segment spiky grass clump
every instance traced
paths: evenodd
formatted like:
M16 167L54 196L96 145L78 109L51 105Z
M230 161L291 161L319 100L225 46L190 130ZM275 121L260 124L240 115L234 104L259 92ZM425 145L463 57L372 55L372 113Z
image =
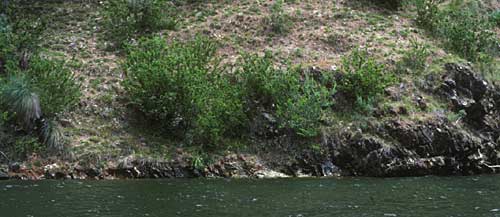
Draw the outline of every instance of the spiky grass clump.
M80 94L79 85L70 70L64 67L63 63L35 57L30 63L29 68L23 70L18 67L11 61L7 66L8 75L0 88L0 105L13 114L23 128L30 133L36 133L39 137L41 142L45 144L48 149L62 153L65 143L63 135L56 121L59 114L66 111L78 102Z
M45 120L41 120L40 137L41 141L45 144L46 144L49 150L59 153L62 153L65 149L65 141L64 136L61 129L56 121L52 120L47 120L43 119Z
M1 94L2 97L1 104L8 108L10 112L14 113L18 120L18 121L26 130L36 132L39 136L41 142L47 146L48 150L60 153L64 152L65 142L63 134L56 121L43 118L42 108L40 103L40 99L37 93L33 92L27 80L26 76L20 75L13 75L8 78L2 89Z
M32 92L26 77L21 75L15 75L8 78L3 88L2 93L2 104L6 105L10 110L11 112L15 113L17 117L24 126L28 128L32 128L36 120L40 119L42 115L42 112L40 104L40 99L36 93Z

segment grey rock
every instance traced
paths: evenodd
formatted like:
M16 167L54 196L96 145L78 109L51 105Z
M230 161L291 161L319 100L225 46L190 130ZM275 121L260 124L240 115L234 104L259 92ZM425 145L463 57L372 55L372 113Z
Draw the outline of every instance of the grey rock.
M21 166L21 164L17 162L13 163L9 165L9 170L12 172L16 173L20 172Z
M9 175L5 172L4 171L0 171L0 180L5 180L9 179Z

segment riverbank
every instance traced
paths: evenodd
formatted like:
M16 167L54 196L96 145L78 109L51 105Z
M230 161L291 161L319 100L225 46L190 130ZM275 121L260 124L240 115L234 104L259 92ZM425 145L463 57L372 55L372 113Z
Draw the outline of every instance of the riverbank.
M105 167L87 167L73 163L61 162L35 167L33 161L28 169L25 164L13 164L8 167L8 173L4 165L2 176L20 179L104 179L127 178L183 178L206 177L245 178L301 177L322 176L376 176L380 177L438 175L469 175L500 172L500 89L484 80L467 65L447 64L445 68L446 72L444 76L433 82L435 86L429 86L428 90L448 100L456 111L465 110L466 114L453 121L437 114L427 117L420 117L416 120L401 119L401 114L394 113L395 118L390 118L363 129L350 130L348 126L343 130L323 134L323 140L318 148L289 149L285 152L283 148L276 149L267 155L247 154L232 154L212 158L214 163L206 164L199 162L190 154L178 149L173 159L168 161L151 158L125 157L115 161L107 161ZM425 99L420 99L421 106L425 106Z
M170 129L163 129L162 121L151 120L135 105L124 87L126 53L113 47L113 42L106 36L110 31L104 23L103 3L98 1L38 1L24 5L18 9L33 17L48 17L46 27L40 35L40 56L63 61L79 83L81 96L76 106L54 115L65 139L64 152L52 153L34 131L19 124L14 112L0 110L0 179L117 179L209 177L242 178L308 177L325 176L372 176L377 177L443 175L468 175L500 172L500 95L499 56L492 56L490 62L472 63L445 43L459 39L440 39L421 26L415 6L407 6L394 10L363 1L337 1L326 4L322 1L282 2L213 1L190 3L172 3L178 12L176 29L161 29L153 34L167 41L187 41L200 34L217 42L216 58L237 67L243 52L262 56L267 52L272 54L272 67L283 68L286 64L301 66L299 87L308 75L313 81L326 79L324 86L335 91L326 97L329 102L317 109L313 121L309 120L308 99L302 95L288 99L296 110L287 115L296 119L283 121L278 111L273 102L266 105L257 99L248 104L258 104L248 117L243 135L216 140L222 144L195 144L191 134L179 136ZM367 49L369 63L375 68L383 68L382 75L390 74L394 79L372 98L365 96L358 98L341 86L346 84L345 60L358 48ZM282 122L299 125L300 121L315 126L318 133L305 138ZM351 89L356 92L380 85L376 75L370 84ZM277 33L272 19L283 20L283 32ZM497 3L485 6L492 15L500 9ZM496 26L486 32L500 36L500 29ZM236 129L219 127L224 123L216 122L213 126L230 131ZM445 2L439 8L451 6ZM472 29L472 34L484 31ZM0 83L8 79L0 76ZM129 40L136 43L138 36ZM216 97L215 102L225 103Z

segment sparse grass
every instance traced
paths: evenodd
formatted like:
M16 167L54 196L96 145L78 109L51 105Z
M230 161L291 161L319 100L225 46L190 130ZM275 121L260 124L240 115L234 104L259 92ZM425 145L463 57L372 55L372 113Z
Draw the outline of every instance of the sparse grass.
M288 14L284 11L284 4L285 4L283 0L277 0L271 7L270 11L271 11L269 16L267 19L267 24L270 28L272 32L278 35L281 35L287 33L291 27L292 23L290 18Z
M137 35L143 35L149 33L156 32L163 29L174 29L176 25L175 17L173 15L174 5L170 4L165 0L143 0L139 1L119 0L112 0L104 2L103 12L104 16L103 26L107 37L119 48L123 48L130 40L135 39Z

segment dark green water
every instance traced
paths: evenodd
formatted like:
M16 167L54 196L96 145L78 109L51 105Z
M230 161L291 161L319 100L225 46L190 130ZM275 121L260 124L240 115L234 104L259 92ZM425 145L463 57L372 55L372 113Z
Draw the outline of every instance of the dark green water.
M317 217L344 216L349 217L372 216L389 217L394 216L451 217L468 216L475 217L486 216L491 217L500 216L500 176L478 176L476 177L430 177L381 179L365 178L316 179L235 180L207 180L203 179L185 180L138 180L106 181L44 181L40 182L10 181L0 182L0 217L77 217L81 216L110 217L136 217L143 216L168 217L172 216L239 217L251 216L260 217Z

